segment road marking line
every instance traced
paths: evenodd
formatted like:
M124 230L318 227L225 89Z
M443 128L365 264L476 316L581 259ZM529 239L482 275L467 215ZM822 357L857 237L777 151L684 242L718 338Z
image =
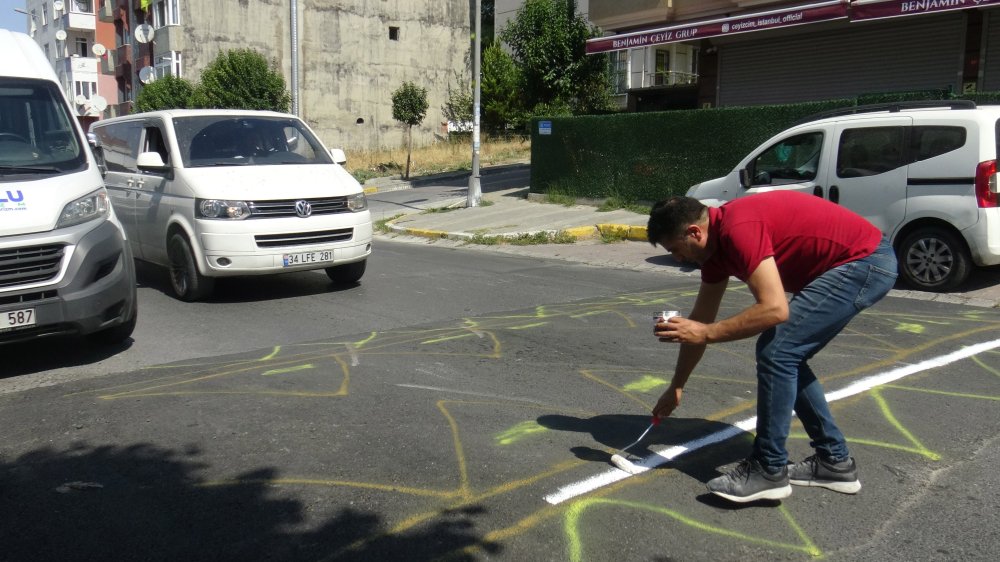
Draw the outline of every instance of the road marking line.
M946 365L1000 347L1000 339L965 347L946 355L905 366L859 380L842 389L826 394L827 401L832 402L868 391L875 387L887 384L916 373ZM723 441L756 427L756 416L741 421L730 427L690 441L658 451L634 464L647 470L664 464L686 453ZM563 487L543 498L549 503L555 505L635 475L616 468L612 468L607 471Z

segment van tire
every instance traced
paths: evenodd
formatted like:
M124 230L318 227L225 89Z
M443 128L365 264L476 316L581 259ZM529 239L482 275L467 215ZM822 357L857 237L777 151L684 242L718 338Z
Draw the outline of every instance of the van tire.
M170 237L168 244L169 274L171 287L176 297L184 302L193 302L210 295L214 287L214 279L201 275L197 267L191 246L185 235L177 233Z
M911 286L920 290L935 292L947 292L953 290L966 281L971 271L971 256L963 241L954 233L941 227L929 227L915 230L906 236L898 247L897 254L899 273L905 282Z
M360 261L336 266L326 268L325 272L333 283L339 285L348 285L357 283L365 273L367 260Z

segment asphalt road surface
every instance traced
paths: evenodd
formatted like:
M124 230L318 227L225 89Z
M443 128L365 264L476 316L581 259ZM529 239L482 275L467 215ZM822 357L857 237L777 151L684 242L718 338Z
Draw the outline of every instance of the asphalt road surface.
M142 272L140 321L132 346L108 351L82 350L64 339L5 349L0 391L0 560L484 560L813 560L993 560L1000 544L996 531L1000 377L1000 312L990 309L891 297L860 316L812 362L829 391L842 391L832 405L861 469L862 491L855 496L798 487L788 500L732 506L705 493L704 482L748 453L751 434L734 430L754 415L753 341L712 346L687 386L683 407L634 450L644 457L658 454L663 464L638 476L626 476L609 465L610 455L636 439L649 422L648 412L670 377L677 348L651 337L652 314L662 309L690 310L698 281L652 259L643 270L587 266L564 261L381 239L361 285L333 292L322 272L223 282L218 297L191 305L169 299L161 271ZM751 302L747 292L734 283L721 312L733 313ZM797 459L811 452L797 422L788 447Z

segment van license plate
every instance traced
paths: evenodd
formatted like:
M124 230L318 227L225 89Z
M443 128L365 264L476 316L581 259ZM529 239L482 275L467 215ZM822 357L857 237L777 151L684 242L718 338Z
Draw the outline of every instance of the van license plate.
M283 266L287 267L315 263L334 261L334 252L332 251L309 252L283 255Z
M11 329L35 325L36 321L35 313L35 309L29 308L4 312L0 318L0 331L4 331Z

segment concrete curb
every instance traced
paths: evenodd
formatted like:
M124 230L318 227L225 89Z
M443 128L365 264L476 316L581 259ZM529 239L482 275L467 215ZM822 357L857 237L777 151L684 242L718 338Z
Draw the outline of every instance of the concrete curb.
M610 237L620 237L627 240L643 242L647 241L646 227L639 227L631 225L607 224L597 224L599 225L572 227L555 230L526 231L520 232L489 234L484 236L503 238L515 238L521 236L529 236L541 233L546 233L553 237L561 231L578 239L587 239L596 238L606 235ZM396 220L401 220L405 216L386 223L386 227L394 233L436 239L452 239L469 240L482 233L455 232L407 227L394 224Z

